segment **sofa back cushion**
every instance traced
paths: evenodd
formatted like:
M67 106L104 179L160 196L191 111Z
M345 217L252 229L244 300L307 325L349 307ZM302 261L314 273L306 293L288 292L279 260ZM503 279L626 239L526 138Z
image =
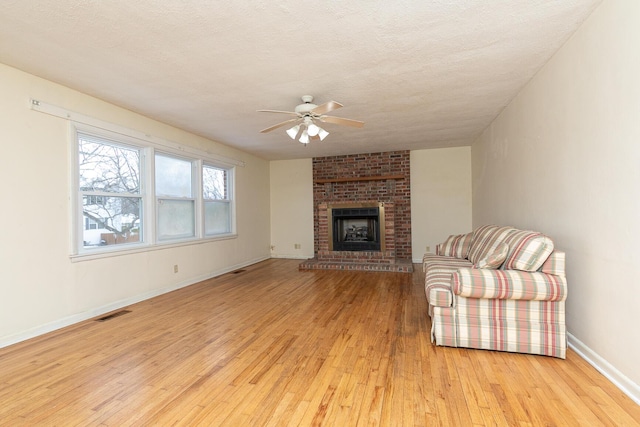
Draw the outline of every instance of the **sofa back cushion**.
M489 269L497 269L502 265L506 258L508 254L509 250L509 246L505 243L501 241L496 247L494 251L478 261L474 266L474 268Z
M554 275L565 276L565 252L557 250L554 250L543 264L540 269L541 272Z
M450 235L444 243L440 244L436 247L436 254L442 256L448 256L463 259L467 259L470 246L471 246L472 237L473 233L466 233L468 234L456 235Z
M505 241L506 237L515 230L514 228L509 226L501 227L493 225L488 225L477 228L473 233L473 236L468 258L473 264L477 264L482 259L493 253L499 244Z
M504 240L509 246L510 250L504 263L501 269L512 269L532 272L538 270L545 262L553 250L554 246L553 241L546 236L538 232L518 230L512 233Z

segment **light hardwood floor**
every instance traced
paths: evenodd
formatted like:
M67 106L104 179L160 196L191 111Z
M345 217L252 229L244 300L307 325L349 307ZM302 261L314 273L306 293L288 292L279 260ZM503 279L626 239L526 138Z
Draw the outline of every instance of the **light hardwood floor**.
M397 426L447 425L472 426L606 425L627 426L640 425L640 408L571 350L566 360L536 356L432 346L421 274L319 271L299 272L295 260L270 260L246 268L244 272L228 274L128 307L131 312L104 322L89 321L0 350L0 426L172 425L243 426L327 425L336 426L374 425Z

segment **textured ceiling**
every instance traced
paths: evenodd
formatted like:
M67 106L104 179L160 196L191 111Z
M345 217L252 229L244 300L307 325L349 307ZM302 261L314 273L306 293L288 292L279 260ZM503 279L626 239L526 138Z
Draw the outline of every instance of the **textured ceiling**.
M600 0L386 0L316 1L294 0L275 1L135 0L3 0L0 10L0 62L78 90L161 121L272 160L370 152L470 145L596 7ZM367 122L362 130L329 124L324 126L331 134L323 141L304 145L287 137L284 127L264 135L258 131L290 117L283 115L255 112L259 109L293 110L304 94L314 95L317 104L334 99L345 106L331 114Z

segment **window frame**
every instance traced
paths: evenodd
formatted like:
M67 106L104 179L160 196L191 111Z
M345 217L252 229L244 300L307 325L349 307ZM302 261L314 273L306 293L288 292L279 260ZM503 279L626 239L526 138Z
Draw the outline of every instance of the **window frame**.
M78 261L106 257L186 245L199 244L210 241L223 240L237 238L235 202L235 177L236 165L227 163L198 150L158 143L150 138L141 138L77 122L71 122L71 160L70 176L72 196L71 232L71 261ZM121 147L140 150L140 190L141 210L140 220L141 238L140 242L92 247L85 247L83 237L85 222L83 212L84 196L121 196L121 194L98 192L87 194L80 189L79 138L81 134ZM171 200L175 198L162 195L157 197L155 193L155 158L156 154L191 162L192 178L192 199L176 198L176 200L194 200L194 235L187 237L160 239L158 229L158 198ZM217 234L205 234L204 205L202 171L205 166L213 167L225 171L227 178L227 194L229 206L229 214L230 232Z
M212 162L205 162L200 165L200 193L202 200L202 225L201 227L203 236L208 237L212 237L220 235L231 234L235 233L235 206L233 193L235 186L233 181L234 179L234 175L230 169L217 165ZM229 212L229 232L216 234L207 234L206 231L207 227L205 211L206 207L206 203L213 201L227 204ZM226 198L222 199L215 199L205 198L204 193L204 168L209 168L221 170L225 173L225 190Z
M170 242L183 241L191 240L199 237L198 227L197 178L197 164L198 160L168 153L158 150L154 150L154 170L153 183L155 192L154 196L155 218L155 231L157 238L157 243L162 244ZM189 197L161 194L158 194L156 187L157 183L157 164L156 160L158 156L188 162L190 167L190 188L191 196ZM193 234L189 235L173 237L168 237L162 238L160 230L160 207L161 201L175 201L180 202L193 201Z

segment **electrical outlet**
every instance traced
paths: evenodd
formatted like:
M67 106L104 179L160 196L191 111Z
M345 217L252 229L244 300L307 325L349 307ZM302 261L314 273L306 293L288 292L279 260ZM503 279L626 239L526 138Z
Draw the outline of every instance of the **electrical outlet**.
M178 273L179 269L178 265L176 265L178 264L174 265L174 273Z
M297 243L295 245L294 243L294 248L297 249L301 249L301 244Z
M271 251L274 251L275 249L275 245L271 245L270 248Z
M430 251L430 247L428 244L426 247L426 252L429 253Z

